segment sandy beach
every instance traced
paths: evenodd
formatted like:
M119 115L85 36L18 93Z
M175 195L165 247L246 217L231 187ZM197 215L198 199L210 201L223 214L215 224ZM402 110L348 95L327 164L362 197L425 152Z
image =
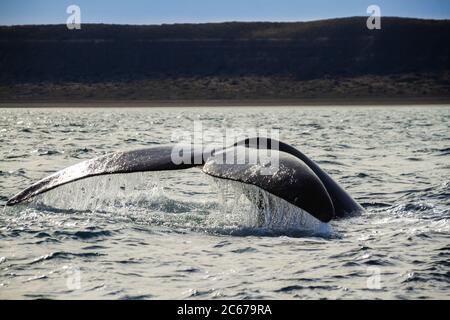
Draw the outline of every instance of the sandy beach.
M385 98L369 99L365 98L357 99L304 99L244 100L75 100L65 101L49 100L13 101L0 101L0 108L16 108L20 107L35 108L51 108L55 107L60 108L73 108L84 107L88 108L103 107L131 107L135 108L142 107L228 107L265 107L288 106L296 106L300 107L305 106L400 106L423 105L450 105L450 97L444 97L440 98Z

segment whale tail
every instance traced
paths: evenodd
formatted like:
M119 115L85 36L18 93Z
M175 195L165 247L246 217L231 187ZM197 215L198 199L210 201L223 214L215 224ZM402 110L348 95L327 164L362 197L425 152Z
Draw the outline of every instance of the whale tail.
M189 146L183 150L189 154L183 156L184 161L174 161L174 146L161 146L131 151L114 153L79 163L55 173L33 184L7 201L8 206L16 205L58 187L78 180L101 175L154 171L181 170L201 166L204 173L221 179L226 179L256 186L301 208L323 222L328 222L336 216L344 216L347 212L362 211L361 206L354 201L338 184L315 163L298 150L282 142L265 138L254 138L240 141L232 146L218 151ZM277 165L273 168L273 163L249 162L248 159L261 159L262 154L268 150L277 151ZM246 159L242 163L237 159ZM268 174L267 169L273 169Z
M59 171L33 184L7 201L7 206L12 206L18 204L38 195L72 182L91 177L112 174L123 174L137 172L158 171L179 170L186 169L197 166L195 162L175 164L172 160L173 146L163 146L145 149L114 153L79 163ZM198 157L200 151L193 149L191 157Z

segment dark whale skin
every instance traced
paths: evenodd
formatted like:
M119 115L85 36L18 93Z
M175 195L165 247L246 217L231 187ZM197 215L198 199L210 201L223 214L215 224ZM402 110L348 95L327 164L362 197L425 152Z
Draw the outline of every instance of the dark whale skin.
M258 148L256 149L266 148L271 150L276 149L290 154L296 157L302 161L317 175L324 185L333 203L336 217L344 217L349 214L365 211L362 207L336 182L311 159L297 149L283 142L274 139L262 137L256 137L245 139L236 143L235 146L242 145L251 148Z
M216 177L240 182L256 186L306 211L313 216L323 222L328 222L335 217L335 213L333 203L325 187L321 181L317 176L304 162L290 154L281 151L277 153L278 159L278 163L272 174L265 174L262 170L268 168L260 164L226 164L222 157L222 153L216 155L207 160L202 169L204 173ZM245 152L244 147L240 146L236 146L223 152L224 155L237 158L237 155L241 152ZM251 153L258 153L259 149L247 149ZM254 155L253 159L257 159ZM217 161L219 157L221 161Z
M242 140L230 147L219 150L204 150L202 146L198 147L189 146L191 162L176 164L172 161L173 146L160 146L144 149L114 153L79 163L55 173L33 184L7 201L8 206L16 205L60 186L79 180L95 176L114 174L123 174L137 172L179 170L202 166L204 173L223 179L228 179L254 185L303 209L323 222L327 222L336 217L342 217L350 213L363 211L362 207L326 173L312 160L295 148L283 142L272 139L259 137ZM227 165L217 163L217 157L246 148L248 152L259 152L266 149L279 150L280 170L271 176L258 173L258 167L249 163L243 165L239 164ZM200 159L200 162L193 161Z

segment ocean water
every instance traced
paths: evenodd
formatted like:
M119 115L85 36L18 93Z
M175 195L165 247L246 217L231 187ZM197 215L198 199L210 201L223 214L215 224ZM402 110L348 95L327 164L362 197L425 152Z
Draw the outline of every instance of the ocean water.
M450 106L378 107L330 107L214 108L190 108L0 109L0 298L99 299L427 299L450 298ZM211 178L196 168L182 171L106 176L79 181L54 190L24 205L4 208L6 200L33 182L69 165L107 153L171 143L172 133L178 129L192 130L195 120L202 121L204 129L248 128L279 129L281 140L296 147L313 159L349 192L366 209L362 215L332 221L329 225L311 226L311 222L281 201L252 188ZM276 204L265 213L271 217L270 223L258 224L250 197L258 197Z

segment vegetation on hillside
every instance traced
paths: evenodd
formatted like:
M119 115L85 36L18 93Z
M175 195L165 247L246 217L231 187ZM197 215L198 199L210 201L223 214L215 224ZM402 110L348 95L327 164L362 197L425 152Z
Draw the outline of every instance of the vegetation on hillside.
M149 26L86 24L79 30L67 30L66 25L26 26L0 27L0 99L68 97L90 98L169 99L176 97L184 99L205 98L225 99L234 98L238 99L259 97L270 98L290 98L336 96L450 96L448 77L450 70L450 21L389 18L382 19L382 30L367 30L365 17L356 17L309 22L287 23L244 23L240 22Z

